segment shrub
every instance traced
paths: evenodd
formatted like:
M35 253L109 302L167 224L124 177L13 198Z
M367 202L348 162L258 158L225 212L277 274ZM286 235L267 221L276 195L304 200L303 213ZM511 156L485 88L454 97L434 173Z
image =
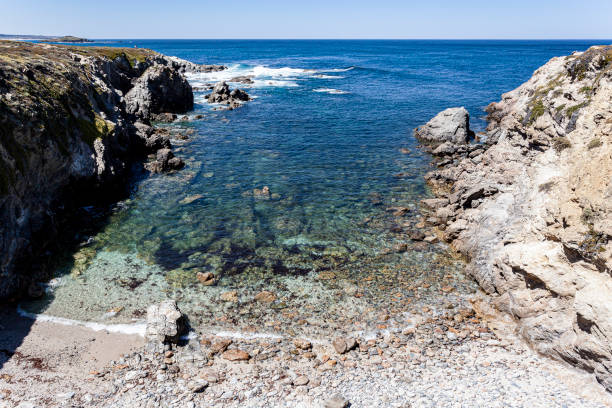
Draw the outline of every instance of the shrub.
M553 142L553 145L554 149L558 152L560 152L572 146L570 140L565 137L558 137L560 138L556 138Z
M593 138L588 144L587 146L589 150L590 149L596 148L602 145L602 143L600 139L598 138Z
M531 105L531 112L529 118L529 124L533 124L537 119L545 113L546 109L545 105L541 99L536 99Z

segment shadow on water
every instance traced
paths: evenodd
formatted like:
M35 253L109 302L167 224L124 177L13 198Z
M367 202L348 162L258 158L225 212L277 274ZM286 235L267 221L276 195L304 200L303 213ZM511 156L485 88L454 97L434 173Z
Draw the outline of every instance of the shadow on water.
M74 185L63 193L56 212L43 229L35 233L31 238L32 246L28 255L23 257L16 265L16 270L29 270L33 282L21 295L0 304L0 370L12 357L24 358L17 350L30 332L35 320L30 314L23 316L19 306L20 301L29 299L36 303L36 308L39 313L43 313L55 298L49 283L44 283L56 274L60 271L72 271L82 260L75 256L85 248L91 248L91 253L95 253L95 243L91 238L108 225L112 214L119 209L121 201L129 197L135 185L148 176L140 164L136 164L130 170L126 183L122 185L114 183L110 188L94 189L86 185Z

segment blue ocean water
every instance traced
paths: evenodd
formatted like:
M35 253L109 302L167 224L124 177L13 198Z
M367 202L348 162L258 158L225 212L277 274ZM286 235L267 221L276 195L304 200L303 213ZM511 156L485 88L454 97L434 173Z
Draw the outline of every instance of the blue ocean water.
M149 48L198 63L227 65L228 71L188 76L196 90L196 106L187 119L168 126L174 132L190 135L188 140L174 139L175 153L186 161L186 169L171 175L145 175L134 182L132 196L115 207L105 228L93 236L67 267L58 269L54 293L43 306L49 314L89 320L129 321L140 318L147 303L169 296L176 298L195 323L225 327L271 326L278 330L300 330L294 311L318 328L359 318L375 322L381 309L398 312L425 300L435 303L462 301L462 296L475 290L475 284L464 274L462 261L455 259L443 244L430 245L408 240L408 232L419 228L418 202L428 194L422 175L429 169L429 157L418 149L411 130L447 107L464 106L471 112L473 130L484 130L484 107L528 79L533 71L552 57L586 49L599 41L417 41L125 40L101 45ZM218 110L204 101L201 86L242 75L251 75L254 84L230 84L245 89L255 99L234 111ZM197 280L198 273L213 273L216 285L207 287ZM263 290L273 293L272 302L263 306L254 297ZM258 199L255 189L270 188L270 199ZM456 288L443 300L439 292L443 285Z

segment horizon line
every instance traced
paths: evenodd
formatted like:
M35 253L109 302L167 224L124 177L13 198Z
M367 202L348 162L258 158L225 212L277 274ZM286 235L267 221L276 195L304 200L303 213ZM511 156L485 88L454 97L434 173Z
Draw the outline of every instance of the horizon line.
M305 40L352 41L356 40L371 41L378 41L382 40L391 41L458 41L466 40L483 41L578 41L601 40L612 41L612 36L607 38L585 37L556 37L552 38L502 37L492 37L488 38L484 37L335 37L235 37L228 37L224 38L220 37L118 37L85 37L75 36L76 37L92 40L275 40L286 41ZM13 37L44 37L57 38L67 36L74 36L73 34L63 35L33 34L8 34L0 33L0 36Z
M146 37L138 38L120 37L98 38L91 37L85 39L94 40L210 40L219 40L223 41L232 40L242 40L246 41L251 40L255 41L260 40L268 40L291 41L303 40L308 41L318 40L327 41L354 41L358 40L365 41L463 41L467 40L480 41L580 41L601 40L612 41L612 37L608 38L517 38L482 38L478 37L454 38L422 38L418 37L406 38L378 38L374 37L370 38L333 38L322 37L304 38L300 37L294 38L289 37L285 38L271 37L260 37L212 38L196 37L192 38L184 37L168 37L164 38L154 37Z

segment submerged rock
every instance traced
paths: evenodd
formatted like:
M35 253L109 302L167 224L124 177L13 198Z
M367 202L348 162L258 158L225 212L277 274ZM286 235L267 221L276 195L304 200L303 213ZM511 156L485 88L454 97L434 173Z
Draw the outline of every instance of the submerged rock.
M261 189L257 189L257 188L253 190L253 196L258 199L270 199L271 195L270 190L268 186L265 186Z
M215 284L216 283L216 279L213 273L209 272L197 272L196 277L198 281L202 284L206 286L210 286Z
M276 299L276 295L273 293L269 291L260 291L254 298L257 302L268 303L274 302Z

